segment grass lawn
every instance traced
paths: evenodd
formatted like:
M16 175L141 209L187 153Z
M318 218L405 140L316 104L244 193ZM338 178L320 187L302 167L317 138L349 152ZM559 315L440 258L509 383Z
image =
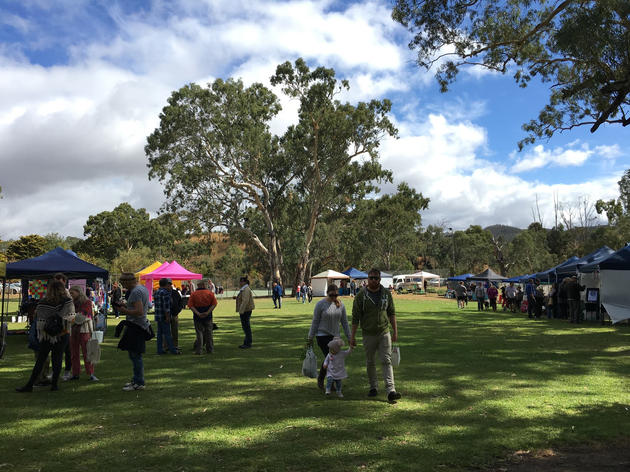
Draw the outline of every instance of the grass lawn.
M324 399L312 379L302 378L300 357L314 307L286 298L282 310L273 310L270 299L257 300L252 322L255 348L244 351L237 348L243 336L231 299L221 302L216 312L215 355L192 356L194 333L190 311L183 312L180 327L181 356L156 356L155 341L149 342L145 362L146 391L125 393L120 388L131 377L131 364L125 352L117 351L112 319L103 347L102 361L95 369L100 382L89 384L83 371L81 381L61 383L59 393L40 389L31 394L17 394L12 390L26 381L34 361L23 336L11 336L5 358L0 361L2 404L0 411L0 470L29 471L204 471L208 470L291 471L365 470L404 471L455 470L487 465L516 450L601 441L627 435L630 428L630 328L590 324L575 326L562 321L532 321L520 314L476 312L472 306L459 312L452 300L409 296L395 298L400 334L401 364L395 371L397 386L404 398L396 404L387 404L383 388L376 399L368 399L363 350L360 346L348 360L349 377L344 383L344 399ZM350 312L352 299L344 299Z

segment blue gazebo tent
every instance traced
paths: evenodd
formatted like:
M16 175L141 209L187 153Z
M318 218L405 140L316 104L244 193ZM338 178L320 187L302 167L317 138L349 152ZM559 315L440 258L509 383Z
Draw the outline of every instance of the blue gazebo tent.
M469 278L475 275L471 273L465 273L467 274L462 274L460 275L447 278L447 281L457 281L457 282L461 281L465 281Z
M489 268L481 273L468 277L467 280L480 281L503 281L507 278L500 275L493 271L493 270Z
M556 271L560 268L567 266L579 261L579 259L577 256L573 256L562 263L545 271L540 272L532 275L538 279L542 282L546 282L548 283L552 282L552 278L555 282L556 278Z
M584 265L579 268L579 272L590 273L596 270L605 270L630 271L630 244L621 249L611 254L607 257L601 260L592 262Z
M607 257L584 265L579 268L580 273L589 274L598 270L599 274L594 274L590 277L597 280L600 289L599 294L600 303L605 308L608 315L614 323L624 320L630 319L630 292L627 290L630 285L630 245L625 247L613 253Z
M615 252L607 246L603 246L595 251L569 264L564 265L556 270L556 274L566 277L567 276L576 275L582 266L603 261Z
M352 279L366 279L368 278L368 274L357 269L353 267L351 267L351 268L343 272L342 273L349 276Z
M6 279L38 279L48 278L58 272L62 272L69 278L77 279L80 278L91 279L100 278L107 279L109 274L108 271L81 259L72 253L60 247L54 249L40 256L12 263L6 264Z

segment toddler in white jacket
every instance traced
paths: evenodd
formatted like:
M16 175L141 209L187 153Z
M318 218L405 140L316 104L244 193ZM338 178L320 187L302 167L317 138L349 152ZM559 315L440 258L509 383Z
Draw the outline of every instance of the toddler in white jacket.
M328 344L329 352L324 361L323 367L327 369L326 380L326 387L325 394L330 395L332 386L334 381L338 398L343 398L342 389L342 379L347 378L347 374L345 366L345 359L352 351L352 347L347 350L341 350L345 342L340 337L334 337Z

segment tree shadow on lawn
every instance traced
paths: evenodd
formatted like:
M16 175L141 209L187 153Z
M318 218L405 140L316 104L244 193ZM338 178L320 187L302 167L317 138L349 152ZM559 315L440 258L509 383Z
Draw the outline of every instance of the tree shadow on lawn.
M169 356L145 355L148 389L141 392L123 392L119 389L131 373L131 364L125 352L114 352L117 340L107 337L103 362L96 367L102 383L66 382L58 393L36 392L29 396L6 393L0 445L23 444L25 453L2 453L17 469L70 470L131 468L141 470L328 470L332 462L342 471L363 467L369 470L433 470L443 464L447 471L473 464L487 464L508 451L605 437L630 427L627 407L614 401L619 395L582 390L583 377L596 368L627 376L628 364L619 354L628 348L627 335L609 331L589 333L589 328L567 329L566 325L527 324L527 320L507 318L499 328L493 314L478 317L472 322L459 314L445 320L444 313L400 314L403 360L396 372L397 383L405 398L396 405L386 404L383 392L376 402L366 398L364 355L360 347L349 359L349 379L344 385L345 400L326 399L317 391L313 380L300 377L302 342L310 321L288 314L254 324L255 348L244 351L235 347L243 334L236 323L220 322L216 354L201 356ZM33 364L30 350L15 356L22 372L0 370L9 391ZM184 320L180 346L193 345L191 320ZM155 349L155 341L149 342L148 351Z

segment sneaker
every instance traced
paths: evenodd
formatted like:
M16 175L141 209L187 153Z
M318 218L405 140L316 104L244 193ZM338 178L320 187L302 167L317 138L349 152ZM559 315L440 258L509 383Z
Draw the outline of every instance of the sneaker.
M96 377L96 376L92 374L88 380L95 382L100 380Z
M123 387L122 390L125 391L143 390L145 389L145 385L141 385L133 383L132 384L128 384Z
M237 346L241 349L247 349L251 348L251 345L248 345L244 344L239 346Z
M331 392L328 388L325 392L325 395L329 396L331 393Z
M78 375L76 376L72 376L68 379L71 381L75 380L79 380L80 377Z
M343 392L337 392L337 393L338 398L342 398L345 396L341 393Z
M19 393L29 393L33 391L33 387L32 386L24 385L26 386L19 387L14 390Z
M368 397L373 397L377 396L378 392L377 389L370 389L370 391L368 393Z
M391 391L388 395L388 401L393 402L400 399L401 398L401 394L395 391Z
M42 381L34 384L34 387L41 387L50 386L52 382L51 381L47 379L47 380Z
M62 377L63 382L64 381L67 381L71 379L72 375L73 374L69 371L66 371Z

